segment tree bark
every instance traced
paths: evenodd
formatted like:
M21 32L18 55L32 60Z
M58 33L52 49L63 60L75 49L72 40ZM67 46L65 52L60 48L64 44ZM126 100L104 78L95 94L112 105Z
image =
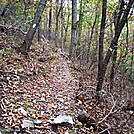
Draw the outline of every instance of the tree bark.
M48 39L50 42L51 38L51 34L52 24L52 0L50 0L51 6L49 12L49 16L48 29Z
M39 23L38 30L38 42L40 43L42 38L41 25L41 23Z
M98 12L96 12L95 13L95 19L93 23L93 25L91 31L89 39L90 38L88 45L88 49L87 58L87 63L89 62L89 58L90 54L89 56L90 50L92 39L94 32L96 24L96 22L98 18L99 17ZM97 11L98 7L98 6L100 2L100 0L98 0L97 3L96 7L96 11ZM97 41L97 39L95 40ZM97 44L99 43L95 43ZM97 45L97 47L98 47L98 46Z
M98 79L101 74L101 70L103 63L103 55L104 57L103 53L103 49L104 37L105 28L106 20L106 14L107 4L107 0L103 0L102 11L101 27L100 30L99 42L99 46L98 61Z
M64 45L66 43L68 30L69 26L70 17L71 13L68 11L66 23L66 26L64 26L65 31L64 36ZM67 6L69 9L70 4L69 6L69 0L66 2L68 2Z
M23 43L20 49L21 53L25 54L25 55L29 53L27 52L29 52L32 41L37 28L39 25L40 19L46 5L47 1L48 0L40 0L40 2L38 6L37 11L32 22L32 24L31 24L29 29L26 35Z
M61 11L63 7L62 4L63 6L63 0L61 0L60 7L58 9L59 0L56 0L57 5L56 12L56 22L55 35L55 46L58 47L59 47L59 27L58 29L59 23L59 18Z
M61 49L63 53L64 51L64 23L65 19L64 21L65 15L63 11L64 4L63 6L62 4L61 15Z
M79 16L78 29L78 44L80 44L81 39L82 27L83 19L82 21L83 17L83 8L82 10L83 7L82 2L84 1L80 0L80 5L79 9L80 7Z
M113 54L115 46L118 42L118 40L122 31L123 28L126 22L131 8L134 2L133 0L130 0L128 4L127 5L127 6L122 15L122 17L120 17L120 21L119 21L118 25L115 30L115 34L110 46L108 51L103 62L103 63L100 73L101 71L101 73L98 80L96 91L101 91L102 87L102 86L104 79L108 64L110 59Z
M71 35L71 39L70 50L69 55L70 53L70 58L74 60L76 59L76 52L77 38L77 0L72 0L72 22Z
M115 46L112 59L112 65L110 77L110 90L114 89L113 88L114 81L115 71L116 64L117 54L117 49L118 45L115 45Z
M112 66L111 70L110 74L111 72L110 77L110 90L114 89L113 88L115 73L116 62L117 56L117 52L118 44L115 44L114 49L114 50L112 58ZM118 16L114 16L115 21L114 19L115 32L118 26L123 12L124 4L125 4L123 0L120 4L120 10L118 14Z

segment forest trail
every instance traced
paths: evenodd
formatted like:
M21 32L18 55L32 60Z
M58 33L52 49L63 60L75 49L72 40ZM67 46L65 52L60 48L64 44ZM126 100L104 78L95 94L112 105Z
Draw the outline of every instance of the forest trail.
M96 103L96 92L95 88L96 84L95 78L93 74L89 75L83 72L79 72L79 71L71 67L72 63L64 53L62 53L60 49L54 50L52 49L44 51L41 45L38 49L34 48L30 53L29 57L25 57L25 56L12 50L12 48L9 48L7 53L1 56L2 57L0 65L0 128L0 132L3 132L3 127L7 130L12 133L17 132L17 133L40 134L55 134L57 133L62 134L66 133L79 134L85 134L89 133L94 134L98 134L91 125L92 124L102 121L99 127L103 130L107 129L111 123L117 120L114 118L109 118L107 125L101 117L105 118L116 105L116 99L105 89L102 94L102 99L97 106ZM59 115L68 116L73 118L73 129L72 129L58 125L57 130L53 130L52 126L53 120L59 116ZM83 111L90 115L91 121L89 126L84 126L78 121L77 117L81 111ZM132 128L133 124L133 118L129 121L128 125ZM115 116L119 117L120 113L116 112ZM121 123L122 117L119 120ZM126 113L124 111L124 116Z
M3 61L0 72L1 76L0 83L1 100L0 111L1 116L0 117L0 122L1 126L11 131L22 131L20 126L25 125L27 127L32 124L36 120L41 120L41 122L46 122L55 118L60 115L70 115L74 117L78 114L79 110L76 109L75 102L76 92L79 87L79 82L77 72L73 71L69 68L68 64L71 64L71 61L69 61L67 56L59 50L56 52L51 52L46 56L43 51L36 50L33 54L31 51L31 57L26 58L22 55L12 51L3 57ZM32 130L36 133L46 133L50 134L54 133L50 126L47 124L39 126L46 129L40 130ZM37 55L34 54L37 53Z
M74 101L75 94L77 89L79 88L78 85L79 82L77 77L74 77L71 73L71 71L69 67L68 66L68 62L70 62L70 61L66 59L65 55L59 50L58 51L56 54L56 58L57 56L55 63L54 63L48 68L49 74L48 72L46 77L47 81L47 85L49 85L49 91L46 93L48 93L50 97L48 101L50 102L51 100L54 105L56 114L69 114L70 111L71 113L71 109L74 108L74 104L72 104Z

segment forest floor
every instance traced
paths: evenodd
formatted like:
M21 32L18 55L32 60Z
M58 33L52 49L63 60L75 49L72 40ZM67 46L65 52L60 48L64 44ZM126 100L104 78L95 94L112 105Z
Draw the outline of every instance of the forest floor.
M96 134L100 133L107 134L122 133L131 134L133 127L133 121L134 117L131 115L134 113L128 113L123 111L119 113L121 107L117 106L117 102L115 98L109 92L104 90L101 94L101 98L99 103L97 103L95 87L96 85L95 77L82 72L72 67L73 65L72 61L70 61L65 53L62 53L60 49L54 50L50 48L45 48L45 52L42 47L37 45L33 47L30 53L27 57L19 53L16 53L13 48L9 47L1 46L0 51L0 107L0 133L13 133L44 134ZM90 124L86 125L81 124L78 120L77 117L81 111L86 112L89 116ZM65 118L66 125L62 122L62 118ZM54 121L58 119L58 124ZM61 115L61 119L56 117L60 117Z

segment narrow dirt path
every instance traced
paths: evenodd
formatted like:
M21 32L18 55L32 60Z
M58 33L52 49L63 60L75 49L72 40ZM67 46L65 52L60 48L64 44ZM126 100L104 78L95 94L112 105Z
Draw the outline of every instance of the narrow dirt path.
M56 54L57 59L56 59L55 63L54 63L50 66L49 71L51 73L47 73L48 75L46 77L48 87L46 87L50 90L47 92L49 97L48 98L48 102L52 102L54 110L55 110L55 114L59 115L60 114L73 114L70 112L74 112L74 99L75 93L78 87L78 82L79 82L77 77L72 76L71 72L68 66L68 62L69 62L60 51Z

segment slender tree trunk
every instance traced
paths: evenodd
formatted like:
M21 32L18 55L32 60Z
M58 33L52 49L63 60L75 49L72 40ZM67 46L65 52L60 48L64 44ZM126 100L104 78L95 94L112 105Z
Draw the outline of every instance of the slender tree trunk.
M59 0L56 0L56 5L57 3L56 8L56 20L55 33L55 46L58 47L60 46L58 46L59 44L59 36L58 29L59 19L58 21L59 15L59 10L58 12L59 8L58 9L59 5Z
M132 54L131 59L131 71L130 75L133 75L134 71L133 69L134 61L134 55L133 57L134 53L134 49L133 44L132 42L131 49ZM133 32L133 43L134 41L134 30ZM134 81L134 80L133 79L133 81Z
M37 28L39 25L40 19L46 5L47 1L48 0L40 0L37 10L37 11L32 22L32 24L31 24L29 29L26 35L23 43L20 49L20 50L23 54L27 54L29 52L32 41Z
M87 59L87 64L89 61L89 56L91 44L94 31L96 23L96 22L99 16L97 11L95 14L95 18L91 31L90 38L89 36L90 39L88 45ZM96 8L96 11L98 9L98 5L100 1L101 0L98 0Z
M115 71L116 64L117 54L117 47L118 45L116 43L114 50L113 55L112 59L113 57L112 61L112 65L110 77L110 90L114 89L113 88L114 81Z
M56 0L57 5L56 12L56 22L55 35L55 46L58 47L59 47L59 27L58 29L59 23L59 15L60 15L63 3L63 0L61 0L60 7L58 7L59 1L60 0Z
M41 23L39 23L38 30L38 41L40 44L42 36L41 29Z
M69 55L70 53L70 58L74 60L76 59L76 52L77 38L77 0L72 0L72 21L71 36L71 41Z
M117 56L117 52L118 44L115 44L114 49L113 55L112 58L112 65L110 77L110 90L114 89L113 88L115 73L115 69ZM124 4L126 3L122 2L120 4L120 10L118 14L118 15L117 17L115 13L114 19L116 20L114 20L115 32L119 24L121 18L122 12L123 14Z
M77 28L77 40L78 38L77 43L76 56L78 59L80 57L80 67L81 65L82 60L81 62L82 58L82 57L81 52L82 54L81 49L81 44L82 46L81 41L81 36L82 30L83 16L83 6L82 2L84 1L80 0L80 5L79 9L80 7L79 16L78 24L76 25L78 25ZM81 55L81 56L80 56L80 55Z
M49 16L48 29L48 40L51 40L51 35L52 23L52 4L51 6L49 12ZM51 5L52 3L52 1L53 0L50 0Z
M59 22L57 15L56 18L56 22L55 35L55 46L58 47L59 47L59 38L58 27L58 22L59 24L58 20Z
M78 44L80 44L81 38L82 29L82 25L83 19L82 21L83 16L83 12L82 7L83 9L82 4L82 2L84 1L80 0L80 8L79 6L80 9L79 16L78 29Z
M48 24L49 20L48 19L48 15L45 15L44 18L44 34L47 39L48 37ZM47 12L47 9L45 9L44 12Z
M120 36L122 30L126 22L131 8L134 2L133 0L130 0L127 5L125 10L122 15L122 17L120 17L120 21L119 21L118 25L115 30L115 34L110 46L104 60L103 65L101 69L101 73L98 80L96 91L100 91L102 88L102 86L104 79L108 64L110 59L113 54L115 46L118 42L118 40Z
M67 18L67 22L66 20L67 23L64 29L65 29L64 40L64 44L66 42L67 38L67 34L69 26L70 13L69 11ZM69 7L69 4L68 5Z
M63 53L64 51L64 17L63 8L64 6L62 4L61 15L61 49Z
M96 43L95 47L96 53L97 55L97 49L99 45L99 31L98 33L99 30L97 26L95 29L95 39ZM99 18L98 17L98 19L99 19Z
M102 13L101 26L100 30L99 43L99 47L98 62L98 78L99 80L99 76L101 75L101 70L103 63L103 50L104 36L105 29L106 19L106 14L107 4L107 0L103 0L102 9Z

